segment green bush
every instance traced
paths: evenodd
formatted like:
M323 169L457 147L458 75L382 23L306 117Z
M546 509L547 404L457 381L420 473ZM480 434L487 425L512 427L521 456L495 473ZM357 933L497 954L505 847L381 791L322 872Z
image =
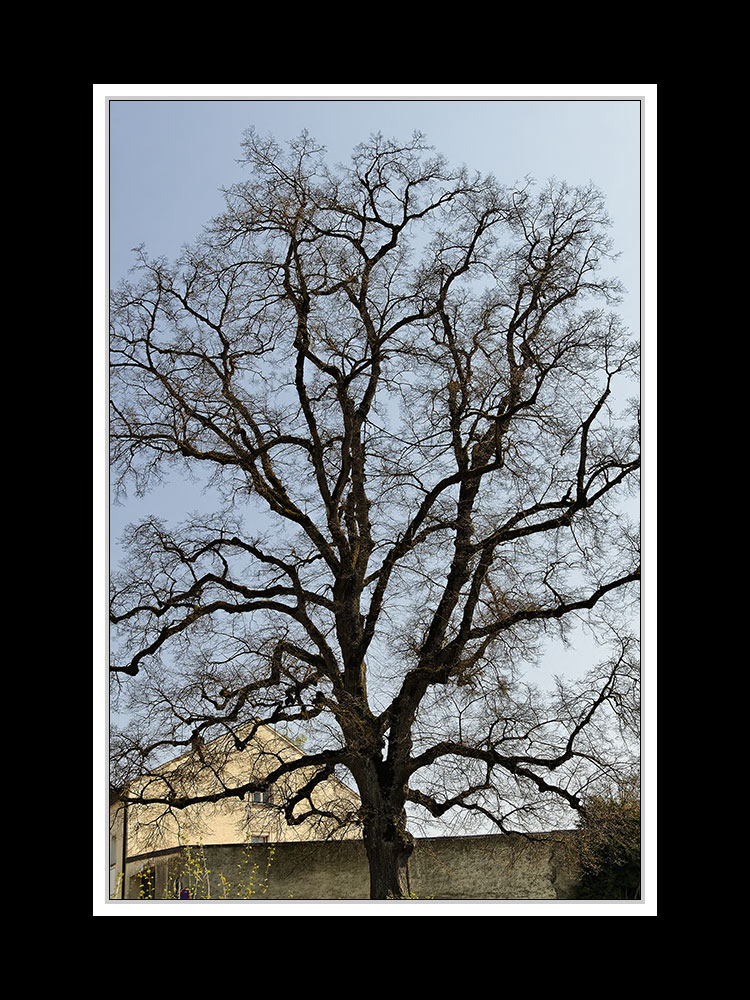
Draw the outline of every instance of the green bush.
M577 859L580 871L580 879L576 895L579 899L600 900L632 900L641 898L641 834L640 803L637 782L633 782L614 794L589 797L579 824L577 840Z

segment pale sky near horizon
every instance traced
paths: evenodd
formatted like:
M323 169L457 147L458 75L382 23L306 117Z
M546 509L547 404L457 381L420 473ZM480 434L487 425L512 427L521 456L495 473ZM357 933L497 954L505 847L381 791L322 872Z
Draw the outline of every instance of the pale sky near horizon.
M621 256L615 267L628 292L620 312L636 335L640 320L641 214L642 205L641 142L642 107L639 100L589 97L582 99L329 100L177 99L111 99L108 116L108 256L110 284L115 285L133 263L132 247L144 243L149 255L173 258L224 205L220 189L246 176L239 163L241 134L253 125L260 134L272 133L282 144L305 129L327 148L330 162L346 161L354 146L376 131L405 140L417 129L453 164L493 173L502 183L514 183L531 174L540 184L553 176L575 185L592 182L603 191L613 224L612 235ZM110 555L116 564L117 540L124 526L149 512L177 520L201 504L200 493L180 490L180 502L189 496L187 508L178 513L172 489L164 487L140 502L136 497L109 511Z

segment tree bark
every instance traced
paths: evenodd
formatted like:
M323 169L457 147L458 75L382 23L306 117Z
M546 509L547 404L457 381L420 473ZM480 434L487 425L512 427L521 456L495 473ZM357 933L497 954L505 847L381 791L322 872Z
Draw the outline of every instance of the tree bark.
M387 766L380 761L371 762L363 781L358 782L362 802L363 836L370 872L370 899L397 899L408 898L411 894L409 860L413 850L413 839L407 828L407 819L405 809L405 789L388 780Z
M409 861L413 848L413 842L406 830L405 814L395 818L382 815L369 821L365 819L364 832L364 841L368 859L370 874L370 899L399 899L408 898L411 894L409 867Z

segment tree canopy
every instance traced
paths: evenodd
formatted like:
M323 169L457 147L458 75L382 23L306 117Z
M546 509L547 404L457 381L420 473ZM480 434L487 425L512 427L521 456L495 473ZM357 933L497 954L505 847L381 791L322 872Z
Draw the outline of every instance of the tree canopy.
M129 721L113 731L112 774L120 785L148 771L168 751L181 751L252 722L303 727L306 739L298 765L344 776L357 788L374 898L403 895L413 827L419 817L478 819L498 830L541 829L582 808L585 792L613 779L637 759L638 673L634 607L639 591L638 530L629 507L639 473L638 346L615 310L621 295L603 196L594 186L574 187L562 182L508 184L450 165L417 134L404 143L376 135L355 148L348 166L330 167L320 146L306 133L285 146L249 130L242 143L248 178L225 190L225 209L173 263L139 249L132 279L113 290L111 306L111 445L116 488L143 492L174 470L211 470L216 513L189 515L177 526L149 517L126 532L127 558L111 578L112 677ZM589 670L547 692L530 685L527 669L548 638L581 623L594 631L603 654ZM156 797L166 810L184 806L189 788ZM241 796L258 785L250 775L220 793ZM303 805L297 799L286 812L292 823Z

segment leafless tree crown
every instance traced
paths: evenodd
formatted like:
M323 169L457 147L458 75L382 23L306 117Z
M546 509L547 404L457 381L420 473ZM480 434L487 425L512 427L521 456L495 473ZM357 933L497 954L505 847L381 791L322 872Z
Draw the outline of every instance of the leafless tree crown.
M320 147L305 133L286 147L249 131L242 144L249 178L226 190L226 209L173 264L138 250L135 277L113 291L111 313L111 441L117 489L143 491L176 467L211 470L218 500L215 516L189 516L176 528L152 518L127 529L128 559L112 580L113 675L133 698L129 725L114 734L115 776L125 782L167 751L178 752L256 720L305 728L309 740L298 764L352 776L362 798L363 823L382 813L399 829L405 804L430 817L455 815L457 807L507 829L545 820L548 803L577 807L588 784L631 763L627 746L638 720L636 642L628 627L639 580L638 535L623 503L639 469L637 390L638 347L613 309L620 296L603 197L595 188L527 181L511 186L450 166L417 134L403 144L376 135L355 149L348 166L330 169ZM549 632L585 620L609 646L585 678L544 693L523 684L522 670ZM221 788L224 795L246 794L254 778ZM279 779L298 763L286 761L267 780Z

